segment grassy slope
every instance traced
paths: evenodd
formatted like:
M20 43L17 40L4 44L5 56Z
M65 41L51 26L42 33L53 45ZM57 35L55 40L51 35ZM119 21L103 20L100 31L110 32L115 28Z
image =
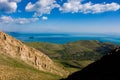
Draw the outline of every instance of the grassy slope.
M111 49L117 46L117 45L109 43L104 43L97 41L93 41L89 40L91 41L86 40L85 42L85 40L83 41L71 42L66 44L60 45L62 44L45 43L41 42L29 42L24 44L28 44L26 45L33 47L43 52L53 59L55 61L60 65L64 66L67 69L72 72L77 71L75 70L81 69L91 63L98 59L106 53Z
M4 55L0 54L0 80L59 80L61 77L48 73L42 72L36 69L35 69L32 67L28 65L23 62L16 59L13 59Z
M72 60L95 60L99 58L99 57L104 55L104 53L109 51L112 47L113 48L117 46L114 44L108 43L104 43L96 41L76 41L78 42L73 42L62 45L58 44L47 43L35 42L31 42L25 43L29 46L31 46L39 50L40 50L46 54L53 59Z
M36 42L26 43L26 44L35 48L42 51L50 57L56 62L56 64L62 67L63 67L71 72L71 73L75 71L79 70L83 68L89 64L93 62L101 56L105 54L102 54L117 45L115 45L108 43L101 43L97 41L77 41L79 42L74 42L62 45L58 44L44 43ZM17 59L13 59L9 57L5 56L1 54L0 55L0 80L58 80L62 77L58 76L48 73L42 72L32 67Z

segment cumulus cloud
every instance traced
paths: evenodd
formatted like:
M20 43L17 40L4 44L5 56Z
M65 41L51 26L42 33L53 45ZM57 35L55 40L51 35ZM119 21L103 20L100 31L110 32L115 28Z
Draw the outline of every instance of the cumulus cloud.
M39 17L43 15L44 14L50 14L51 11L55 8L59 8L60 12L66 13L70 12L71 13L79 13L79 12L87 14L87 13L91 13L93 14L97 13L101 13L109 11L116 11L120 9L120 4L114 2L110 3L99 3L93 4L92 2L82 3L83 0L67 0L67 2L64 2L63 5L56 4L58 3L54 0L38 0L37 2L33 4L34 3L29 2L26 7L26 9L25 7L26 11L30 12L34 12L34 16L33 14L34 17Z
M48 17L44 16L43 15L42 20L48 20Z
M38 18L13 18L9 16L3 16L1 17L0 18L0 23L4 23L11 24L9 23L21 24L25 24L37 21L40 19Z
M90 2L82 4L81 2L83 1L80 0L69 0L65 3L64 3L62 7L60 7L60 11L64 12L65 13L69 12L74 13L82 12L83 13L94 13L92 14L96 13L100 13L110 11L116 11L120 9L120 5L116 3L112 2L113 3L108 3L98 4L94 4Z
M63 5L59 5L56 1L57 0L38 0L38 1L34 3L30 2L28 3L26 7L25 6L26 11L30 12L34 12L34 15L33 16L34 18L17 18L13 18L9 16L1 16L0 19L0 23L9 23L24 24L34 22L38 20L39 20L39 18L35 18L35 17L41 17L41 18L42 20L46 20L49 18L45 16L42 15L47 14L51 14L50 13L53 9L57 8L61 11L60 12L66 13L70 12L71 13L81 13L79 12L87 14L88 13L92 13L92 14L105 12L110 11L116 11L120 9L120 4L114 2L110 3L99 3L93 4L92 2L82 3L83 0L67 0L67 2L64 2ZM1 14L6 13L12 13L16 11L17 7L17 3L21 2L21 0L0 0L0 12ZM22 13L19 9L17 11ZM44 16L42 17L40 16Z
M30 2L28 3L25 9L27 10L25 11L31 12L35 12L34 15L34 17L42 16L44 14L50 14L51 10L55 8L59 7L59 6L56 2L55 0L39 0L34 4L33 4Z
M0 12L3 13L11 13L16 11L17 7L17 3L21 1L22 0L0 0Z

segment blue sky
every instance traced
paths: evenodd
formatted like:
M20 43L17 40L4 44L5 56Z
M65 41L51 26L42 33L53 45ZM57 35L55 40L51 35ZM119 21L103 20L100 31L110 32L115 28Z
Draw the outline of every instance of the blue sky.
M120 33L120 0L0 0L0 30L5 31L24 32L32 32L47 33L52 32L63 33Z

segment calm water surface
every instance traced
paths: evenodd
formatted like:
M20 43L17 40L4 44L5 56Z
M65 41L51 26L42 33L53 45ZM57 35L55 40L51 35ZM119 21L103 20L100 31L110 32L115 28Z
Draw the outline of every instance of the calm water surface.
M118 44L120 44L120 36L119 35L115 35L101 34L61 34L51 33L53 34L49 33L20 33L12 32L8 32L8 34L16 38L17 39L18 39L25 42L46 42L53 43L64 44L70 42L82 40L97 40L103 42L110 42Z

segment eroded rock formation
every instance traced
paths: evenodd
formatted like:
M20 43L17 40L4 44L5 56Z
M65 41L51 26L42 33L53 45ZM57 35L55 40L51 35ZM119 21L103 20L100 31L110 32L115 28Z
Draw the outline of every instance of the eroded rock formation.
M10 36L2 32L0 32L0 53L5 55L8 56L12 57L13 58L19 59L32 66L42 71L48 72L56 74L61 75L61 76L65 74L63 73L66 73L64 70L55 65L53 61L47 56L45 55L41 52L33 48L27 46L22 43L21 41L17 40Z

